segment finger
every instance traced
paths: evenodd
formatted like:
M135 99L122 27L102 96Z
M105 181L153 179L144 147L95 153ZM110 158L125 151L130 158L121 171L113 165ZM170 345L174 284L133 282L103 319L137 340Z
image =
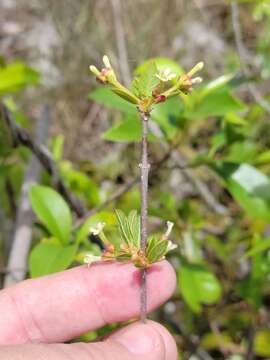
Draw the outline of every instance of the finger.
M19 344L29 342L59 342L71 339L83 333L103 326L109 323L124 321L139 316L139 305L140 271L131 264L107 263L101 263L88 268L83 266L42 278L25 281L13 287L3 290L0 294L0 307L1 311L0 324L0 344ZM174 291L175 285L175 274L168 262L164 261L152 266L148 271L147 283L148 295L148 311L152 310L168 299Z
M92 360L108 359L127 360L138 360L143 358L145 360L177 360L177 352L176 345L172 337L165 328L158 324L153 322L147 322L145 325L139 322L128 326L113 334L110 338L103 342L87 344L78 343L66 345L62 344L44 345L39 344L33 345L26 345L3 347L0 350L0 357L6 360L19 360L23 359L32 360L65 360L69 359Z

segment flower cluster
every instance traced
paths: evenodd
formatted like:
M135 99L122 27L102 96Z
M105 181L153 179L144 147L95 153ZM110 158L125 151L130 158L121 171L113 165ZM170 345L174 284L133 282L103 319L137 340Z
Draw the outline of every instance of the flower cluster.
M198 84L202 82L202 77L192 77L203 68L204 64L200 62L196 65L188 72L185 74L178 74L171 72L170 67L159 70L158 69L153 61L153 66L156 70L153 74L150 71L150 82L149 79L149 74L145 74L136 77L133 81L132 91L128 89L119 82L109 60L108 56L104 55L103 62L105 67L99 70L93 65L90 66L90 71L95 75L98 82L111 86L113 92L128 101L136 105L143 112L150 112L153 105L166 101L170 97L178 95L182 93L189 93L193 88L193 84ZM147 77L147 81L145 81L145 77Z
M102 261L110 261L114 260L124 262L131 261L137 268L145 268L149 267L154 263L163 260L168 252L173 250L178 246L172 243L169 239L173 226L172 222L167 221L167 230L162 236L153 236L148 239L147 246L145 252L140 248L140 219L136 211L133 211L127 216L117 209L116 213L118 221L119 239L117 243L110 242L103 231L105 223L98 223L97 226L90 228L90 233L94 235L98 235L105 248L101 256L96 256L88 252L83 260L89 265L95 262Z

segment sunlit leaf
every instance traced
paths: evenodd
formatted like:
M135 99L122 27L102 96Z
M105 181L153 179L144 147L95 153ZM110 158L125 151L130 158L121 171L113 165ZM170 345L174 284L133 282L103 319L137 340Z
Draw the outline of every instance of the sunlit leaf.
M77 249L77 245L72 245L64 246L60 244L51 243L40 243L33 249L30 255L29 265L30 267L30 274L32 278L42 276L53 273L65 270L70 266L74 259L76 254Z
M184 299L192 310L196 313L201 312L203 304L208 305L214 304L219 301L222 293L221 286L214 274L201 265L190 264L186 262L183 262L180 267L178 271L178 282L181 293Z
M64 243L68 243L70 239L71 229L71 224L72 222L70 209L64 199L57 192L52 189L48 187L37 185L33 185L30 190L30 194L31 204L34 211L40 220L45 226L52 235L59 239Z
M137 116L137 110L135 106L122 99L117 95L112 92L110 88L104 87L99 87L90 93L88 97L96 102L106 106L110 108L122 111L125 113Z

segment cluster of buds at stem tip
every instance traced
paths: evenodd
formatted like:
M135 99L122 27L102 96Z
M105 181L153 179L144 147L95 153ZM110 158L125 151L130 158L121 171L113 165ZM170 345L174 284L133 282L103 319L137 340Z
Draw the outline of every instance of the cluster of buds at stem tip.
M179 82L181 85L180 89L184 92L187 93L192 91L194 83L195 84L199 84L204 80L200 77L197 77L193 78L193 75L202 70L204 66L204 62L200 62L192 68L188 73L181 76L180 77Z
M105 67L100 70L102 71L100 71L95 67L97 66L92 65L89 67L91 72L95 74L96 76L96 80L101 83L104 84L114 84L117 80L114 70L113 70L109 60L108 56L104 55L103 58L103 62L105 66Z
M91 65L90 70L96 77L97 81L103 84L111 86L111 90L119 96L136 105L141 111L146 113L151 111L152 105L164 102L169 98L183 93L187 94L192 91L194 84L198 84L202 82L202 77L194 77L194 75L202 69L204 65L201 61L188 72L181 75L171 72L170 68L161 69L155 74L153 76L158 83L151 90L150 95L146 95L143 90L139 91L129 90L119 82L109 60L108 56L104 55L103 58L103 62L105 67L98 71L97 66Z
M169 239L174 223L167 221L167 229L165 233L159 237L154 237L147 243L146 251L142 251L139 244L130 240L126 242L121 241L117 246L113 245L106 237L103 231L105 223L99 223L95 226L90 228L90 234L92 234L99 237L105 248L100 256L97 256L91 253L87 253L84 258L84 262L89 266L93 263L101 261L110 261L114 260L122 262L131 261L137 268L145 268L150 267L153 263L164 260L167 253L177 248L177 245L172 243ZM121 240L121 236L119 233L119 237Z

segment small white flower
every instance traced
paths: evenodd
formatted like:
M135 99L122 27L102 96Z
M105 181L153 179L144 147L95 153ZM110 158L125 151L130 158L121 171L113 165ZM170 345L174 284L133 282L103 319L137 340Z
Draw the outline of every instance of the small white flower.
M92 263L93 263L101 261L101 256L97 256L92 254L93 253L87 253L84 258L84 263L88 264L89 267Z
M165 82L169 81L176 77L176 74L175 73L171 73L170 69L169 68L165 68L165 69L158 71L160 72L154 75L160 80L160 81Z
M174 225L174 223L169 221L167 221L167 230L165 234L165 237L168 238L171 232Z
M179 246L176 244L172 243L172 241L168 241L167 252L171 251L177 248Z
M199 84L204 80L200 77L197 77L191 80L192 84Z
M98 223L95 227L91 227L89 230L90 233L94 235L99 235L102 231L105 225L105 223L100 223L102 222Z

